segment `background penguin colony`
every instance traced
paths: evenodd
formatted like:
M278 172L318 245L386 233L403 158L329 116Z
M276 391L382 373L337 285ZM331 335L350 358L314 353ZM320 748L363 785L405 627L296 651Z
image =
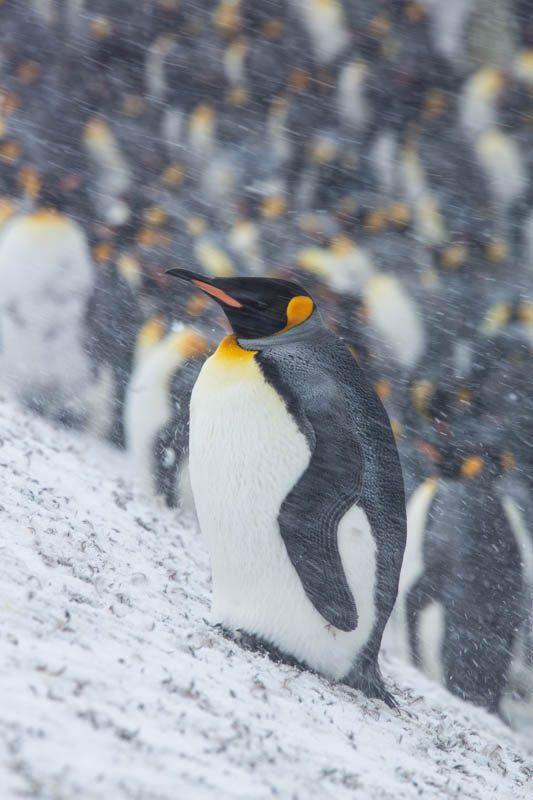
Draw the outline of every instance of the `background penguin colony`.
M533 444L533 11L528 0L418 0L142 0L0 0L0 380L37 412L127 446L146 488L177 504L186 478L188 398L202 362L224 334L219 315L203 296L165 276L167 267L193 268L211 276L262 275L296 279L311 292L330 327L347 341L388 409L402 457L412 530L389 644L447 684L453 692L518 721L533 716L532 530ZM458 566L477 562L484 565L483 576L465 581Z

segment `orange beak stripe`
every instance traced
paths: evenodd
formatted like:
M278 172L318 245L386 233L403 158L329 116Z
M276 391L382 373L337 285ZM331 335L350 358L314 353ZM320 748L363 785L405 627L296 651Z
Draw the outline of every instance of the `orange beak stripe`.
M195 285L215 298L230 306L238 308L242 308L242 304L222 290L202 281L196 280L191 280Z

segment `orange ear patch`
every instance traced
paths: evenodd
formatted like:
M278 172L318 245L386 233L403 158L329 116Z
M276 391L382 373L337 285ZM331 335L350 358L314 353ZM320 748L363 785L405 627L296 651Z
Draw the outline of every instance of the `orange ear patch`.
M238 301L222 290L202 281L196 280L191 280L195 285L215 298L230 306L238 308L242 308L242 304Z
M314 304L310 297L306 296L296 296L291 299L287 307L287 325L278 333L281 333L300 324L309 318L314 308Z
M464 479L471 479L477 476L484 468L484 462L481 457L474 455L465 459L461 469L461 477Z

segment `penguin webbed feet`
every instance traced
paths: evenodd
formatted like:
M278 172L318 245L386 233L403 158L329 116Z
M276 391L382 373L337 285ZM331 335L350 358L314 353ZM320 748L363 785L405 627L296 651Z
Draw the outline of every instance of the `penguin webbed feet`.
M393 696L386 688L377 663L367 663L363 664L356 664L342 682L351 688L361 691L368 698L381 700L391 709L399 712L399 705Z
M355 665L347 676L339 682L361 692L368 698L381 700L391 709L399 712L399 705L393 696L386 688L377 663L365 662L367 663ZM231 630L218 623L215 627L221 632L224 637L238 645L243 649L266 656L272 661L279 664L284 664L314 674L319 674L293 657L280 650L275 646L258 636L242 630Z

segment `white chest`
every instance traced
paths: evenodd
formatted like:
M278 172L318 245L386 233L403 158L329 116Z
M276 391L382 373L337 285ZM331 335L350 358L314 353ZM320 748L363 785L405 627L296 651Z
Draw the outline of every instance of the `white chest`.
M66 216L54 212L41 211L14 219L9 223L0 240L0 352L2 377L18 395L24 398L36 396L41 393L48 399L43 405L55 411L65 406L78 410L83 408L91 379L88 359L83 346L83 322L86 303L92 287L93 275L86 238L82 230Z
M146 493L153 490L154 446L157 433L169 422L172 412L169 394L169 383L173 373L183 361L183 356L176 350L168 347L171 334L167 339L153 347L135 366L127 391L124 417L127 445L137 477Z
M339 527L339 547L349 585L354 593L361 622L355 631L346 633L333 629L312 605L289 558L279 531L278 514L284 499L306 469L311 455L307 442L278 394L264 379L256 361L248 355L241 360L224 360L216 355L206 362L194 389L191 402L190 453L191 482L201 529L208 539L213 577L212 617L215 623L257 634L293 656L333 678L340 678L348 672L359 649L368 640L374 620L374 541L364 514L356 506L346 513Z
M157 490L154 473L156 464L154 446L159 433L170 421L175 409L174 405L181 401L170 396L170 385L173 375L191 358L205 352L208 347L208 342L191 328L179 328L170 332L160 341L144 352L138 352L136 364L127 389L124 418L127 446L138 478L144 490L148 492Z

